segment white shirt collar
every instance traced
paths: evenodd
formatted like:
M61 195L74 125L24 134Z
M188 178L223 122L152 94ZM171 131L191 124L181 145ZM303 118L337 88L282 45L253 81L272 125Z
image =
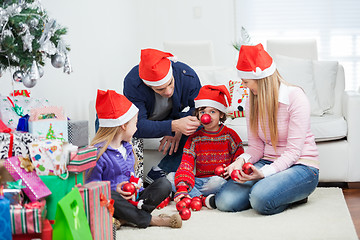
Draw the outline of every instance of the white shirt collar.
M278 102L288 105L289 105L289 86L283 83L280 83L279 92Z

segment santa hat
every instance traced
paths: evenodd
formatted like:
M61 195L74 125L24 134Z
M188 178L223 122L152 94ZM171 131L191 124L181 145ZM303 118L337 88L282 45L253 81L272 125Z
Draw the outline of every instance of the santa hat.
M262 44L259 44L255 46L242 45L239 51L239 56L237 64L238 74L240 78L245 79L261 79L269 76L273 74L276 70L276 66L273 60L269 54L265 51Z
M98 90L97 94L96 105L96 110L99 120L99 127L113 127L120 126L126 123L132 119L136 114L138 112L138 108L133 104L124 96L118 93L113 90L101 91L103 90Z
M131 173L131 178L130 176L129 182L135 185L135 186L140 188L142 186L143 182L141 178L138 178L134 176L134 173Z
M172 75L172 68L170 59L172 59L175 57L170 53L164 52L154 49L142 49L141 52L141 59L139 65L139 75L142 80L146 84L150 86L160 86L166 83L171 79Z
M227 107L229 107L231 100L231 98L228 90L225 85L214 86L210 85L206 85L202 87L201 88L198 95L194 100L195 104L195 108L204 107L211 107L215 108L224 113L227 111Z

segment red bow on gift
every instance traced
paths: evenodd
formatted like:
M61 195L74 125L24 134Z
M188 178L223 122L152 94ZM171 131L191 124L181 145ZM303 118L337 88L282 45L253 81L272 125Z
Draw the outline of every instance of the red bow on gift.
M44 202L39 202L35 201L35 202L28 203L23 206L27 209L35 209L35 208L39 209L45 205Z
M111 215L112 217L114 213L114 200L112 199L107 200L105 194L104 196L101 192L100 197L100 206L106 206L108 209Z

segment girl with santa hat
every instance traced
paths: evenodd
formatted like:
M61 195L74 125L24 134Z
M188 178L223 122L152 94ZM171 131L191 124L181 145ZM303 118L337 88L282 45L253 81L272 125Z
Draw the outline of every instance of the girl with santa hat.
M91 143L98 148L97 165L87 173L87 182L94 181L110 181L111 185L111 196L114 201L114 217L122 223L129 223L134 224L140 228L145 228L151 225L158 226L165 226L175 228L180 228L182 224L182 220L178 213L171 215L152 216L151 213L160 203L168 197L171 191L171 183L165 178L160 178L156 180L146 188L142 188L140 179L133 176L134 171L135 159L132 147L130 143L133 135L137 129L136 125L138 114L138 108L127 99L126 97L111 90L106 91L98 90L96 102L96 110L99 120L100 127ZM136 198L133 198L133 194L124 190L123 186L130 181L139 185L136 193Z

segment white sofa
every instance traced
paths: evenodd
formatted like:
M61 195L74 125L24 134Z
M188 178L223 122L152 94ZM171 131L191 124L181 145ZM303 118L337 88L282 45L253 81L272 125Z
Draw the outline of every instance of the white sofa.
M360 159L357 151L360 146L360 93L353 91L345 91L345 81L344 68L336 62L326 61L317 61L317 49L315 40L289 41L285 41L269 40L267 44L267 50L274 58L280 72L287 81L297 84L303 87L309 98L312 108L311 127L315 137L319 151L320 159L320 182L360 182ZM235 62L233 67L208 66L194 67L201 81L202 85L209 84L216 85L221 84L228 85L230 79L239 81L235 67ZM157 150L159 143L159 139L144 139L144 173L146 174L152 166L158 163L163 156ZM246 148L247 142L247 134L245 118L238 118L232 119L228 118L226 125L236 130L239 135L242 139Z

